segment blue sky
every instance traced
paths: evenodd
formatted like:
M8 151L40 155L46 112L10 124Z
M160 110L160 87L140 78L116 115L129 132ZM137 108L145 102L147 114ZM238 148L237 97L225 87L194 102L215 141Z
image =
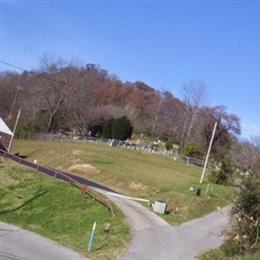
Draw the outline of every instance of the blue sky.
M227 106L229 112L238 114L241 118L244 137L260 134L260 1L254 1L81 1L6 1L2 0L0 18L1 25L0 44L0 59L29 69L38 67L40 58L45 54L60 55L67 59L75 58L83 63L97 63L110 72L115 74L123 81L132 81L141 80L158 89L171 90L175 96L180 96L182 85L192 80L200 80L206 83L209 95L208 105L216 105L221 104ZM8 69L0 64L0 70Z

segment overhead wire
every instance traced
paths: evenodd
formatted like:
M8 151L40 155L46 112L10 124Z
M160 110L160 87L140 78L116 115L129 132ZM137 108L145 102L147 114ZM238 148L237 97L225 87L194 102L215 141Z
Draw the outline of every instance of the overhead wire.
M29 70L23 67L15 65L5 61L1 60L0 59L0 63L7 66L17 69L21 71L26 71L27 73L31 74L35 73L33 71L29 71ZM59 83L61 83L57 81L57 80L46 75L40 74L39 73L35 75L38 77L42 77L41 78L47 79L54 82Z

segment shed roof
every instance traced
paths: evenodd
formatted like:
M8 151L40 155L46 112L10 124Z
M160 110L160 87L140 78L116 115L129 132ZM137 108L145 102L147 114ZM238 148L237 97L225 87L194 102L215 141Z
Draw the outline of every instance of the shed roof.
M0 116L0 132L10 135L13 135L12 131L11 131L2 118Z

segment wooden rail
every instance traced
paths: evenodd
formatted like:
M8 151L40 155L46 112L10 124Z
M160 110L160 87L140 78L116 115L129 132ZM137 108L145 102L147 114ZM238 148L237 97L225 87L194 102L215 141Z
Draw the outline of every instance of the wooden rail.
M114 210L111 202L107 199L102 196L92 188L89 186L74 179L78 177L76 175L73 179L72 175L64 172L58 171L58 170L39 165L40 164L33 163L15 155L13 155L5 151L0 149L0 156L4 156L3 157L16 162L20 164L37 170L52 177L62 180L80 189L81 193L82 194L86 193L93 198L105 206L111 213L114 217Z

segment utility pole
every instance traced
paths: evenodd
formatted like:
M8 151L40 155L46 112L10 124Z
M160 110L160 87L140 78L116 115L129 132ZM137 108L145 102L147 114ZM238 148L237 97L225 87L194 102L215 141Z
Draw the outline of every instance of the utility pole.
M200 182L200 183L204 183L203 182L205 175L207 167L208 161L212 146L216 130L217 126L217 122L215 122L211 138L207 153L205 161L204 166L201 177Z
M15 123L13 130L13 136L12 134L9 144L8 151L9 153L13 142L13 140L16 130L20 117L21 113L21 108L19 108Z
M12 117L12 112L14 108L20 89L21 90L23 89L19 86L17 87L16 88L16 93L13 101L8 115L7 118L9 121Z

